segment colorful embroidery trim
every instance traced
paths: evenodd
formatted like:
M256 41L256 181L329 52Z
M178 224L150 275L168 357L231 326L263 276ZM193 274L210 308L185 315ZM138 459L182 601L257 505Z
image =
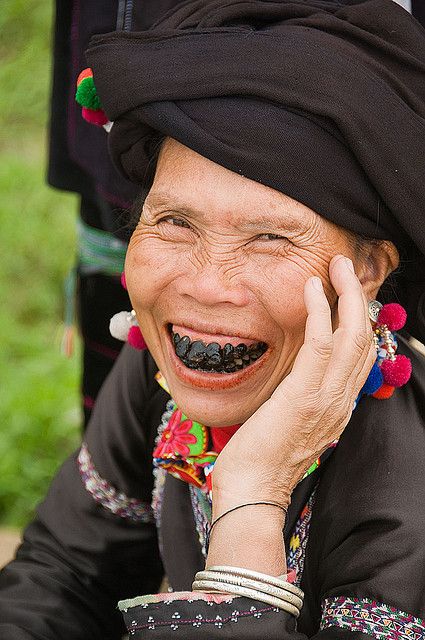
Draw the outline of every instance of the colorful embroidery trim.
M99 474L94 465L86 444L87 443L83 443L78 457L78 461L81 478L86 489L97 503L114 514L122 518L131 520L135 522L150 523L154 522L153 513L151 505L137 499L131 498L120 492L104 479Z
M119 601L117 606L120 611L126 612L130 609L136 607L141 607L145 609L152 605L162 603L166 605L187 602L190 604L197 601L202 601L211 606L214 604L220 604L224 602L231 605L233 599L239 597L226 594L186 591L182 591L171 594L163 592L153 594L149 594Z
M287 569L296 571L296 576L295 585L300 586L303 573L306 549L309 535L312 512L317 485L316 485L295 526L289 542L289 551L287 557Z
M127 628L130 636L141 630L153 630L167 627L174 631L180 627L189 626L198 628L207 624L222 630L224 625L237 623L239 619L249 617L260 619L264 614L279 613L279 609L274 607L261 605L260 607L253 605L249 606L246 598L231 597L227 595L211 594L200 594L189 592L181 592L172 597L159 597L163 594L144 596L119 602L118 607L125 615ZM163 608L158 606L158 602L170 607L170 614L168 620L163 620ZM199 613L199 600L212 609L207 613ZM198 604L192 614L191 605L194 601ZM160 615L157 620L156 614L159 609ZM137 612L133 610L136 606Z
M212 505L207 494L206 494L200 489L189 484L189 488L193 513L197 532L203 555L206 559L207 553L207 549L210 532L210 526L212 518Z
M425 640L425 621L415 617L411 614L403 612L391 606L368 599L361 599L342 596L337 598L327 599L323 602L322 609L323 613L320 630L334 626L369 635L380 640Z

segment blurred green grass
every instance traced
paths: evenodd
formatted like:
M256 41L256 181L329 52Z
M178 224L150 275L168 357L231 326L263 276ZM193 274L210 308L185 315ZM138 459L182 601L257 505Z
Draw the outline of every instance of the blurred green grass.
M79 346L72 359L66 359L60 352L63 311L63 281L72 264L75 250L75 214L77 207L77 196L58 192L48 187L45 182L46 160L46 125L48 118L51 57L51 27L54 4L46 0L9 0L0 6L0 144L0 218L1 240L0 263L0 427L0 525L23 526L30 518L36 504L43 496L55 470L68 453L77 446L81 421L79 405Z

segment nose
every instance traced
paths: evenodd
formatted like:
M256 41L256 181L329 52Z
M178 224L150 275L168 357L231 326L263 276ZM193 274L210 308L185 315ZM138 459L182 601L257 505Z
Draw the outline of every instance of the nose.
M222 304L230 304L239 307L246 306L249 302L249 296L247 288L241 282L237 276L230 277L224 273L223 267L219 265L210 263L205 263L197 269L196 273L193 272L180 276L176 282L177 293L181 296L187 296L193 299L199 304L203 306L214 306Z

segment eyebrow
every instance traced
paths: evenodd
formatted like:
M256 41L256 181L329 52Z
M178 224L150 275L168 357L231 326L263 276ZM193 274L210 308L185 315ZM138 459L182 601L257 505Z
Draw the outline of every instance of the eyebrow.
M296 232L301 230L302 226L301 220L288 211L283 204L280 214L274 213L259 213L255 220L247 220L241 216L238 216L233 226L243 231L263 231L267 229ZM166 207L172 211L179 212L189 217L202 218L207 218L205 210L190 207L182 201L180 201L173 195L162 192L158 192L149 196L149 205L156 207Z
M279 230L292 231L299 231L301 227L301 222L286 211L282 211L282 215L276 214L259 214L255 221L246 221L242 222L237 226L244 231L253 231L266 228L271 228ZM281 218L283 214L285 218Z
M189 207L185 203L181 202L174 196L172 197L162 192L157 192L159 193L149 194L147 197L145 202L150 206L157 207L164 207L172 211L179 212L189 215L202 215L202 211L197 210Z

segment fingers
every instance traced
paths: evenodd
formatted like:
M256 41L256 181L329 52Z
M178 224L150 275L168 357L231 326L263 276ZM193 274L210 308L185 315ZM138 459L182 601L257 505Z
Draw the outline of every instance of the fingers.
M368 315L368 308L361 284L355 274L351 260L342 256L337 256L331 261L329 270L331 282L338 296L338 326L333 334L331 310L319 278L310 278L306 283L304 293L305 303L308 315L306 325L304 343L297 356L290 376L292 384L301 388L309 388L310 392L322 390L334 397L341 396L351 405L364 383L376 356L372 338L372 331Z
M306 283L304 291L304 299L308 315L306 323L304 343L297 356L291 373L291 377L295 383L299 383L303 387L307 385L311 390L320 388L323 379L327 371L333 348L333 342L331 310L322 285L320 278L315 277L309 279Z
M290 382L292 389L309 389L309 396L318 401L323 394L330 401L339 398L342 410L350 408L364 383L376 357L372 330L368 316L368 306L360 282L355 274L351 260L342 256L336 256L330 263L329 271L331 282L338 296L338 328L333 332L331 310L319 278L311 278L305 283L304 298L308 316L306 322L304 343L296 358L290 375L281 391L286 392ZM280 395L279 386L274 394Z
M368 316L368 306L360 282L355 274L351 261L343 256L338 256L331 261L329 272L332 284L338 296L338 317L339 323L333 338L333 352L330 360L328 376L337 377L346 382L358 378L365 367L371 367L373 363L374 348L372 330Z

